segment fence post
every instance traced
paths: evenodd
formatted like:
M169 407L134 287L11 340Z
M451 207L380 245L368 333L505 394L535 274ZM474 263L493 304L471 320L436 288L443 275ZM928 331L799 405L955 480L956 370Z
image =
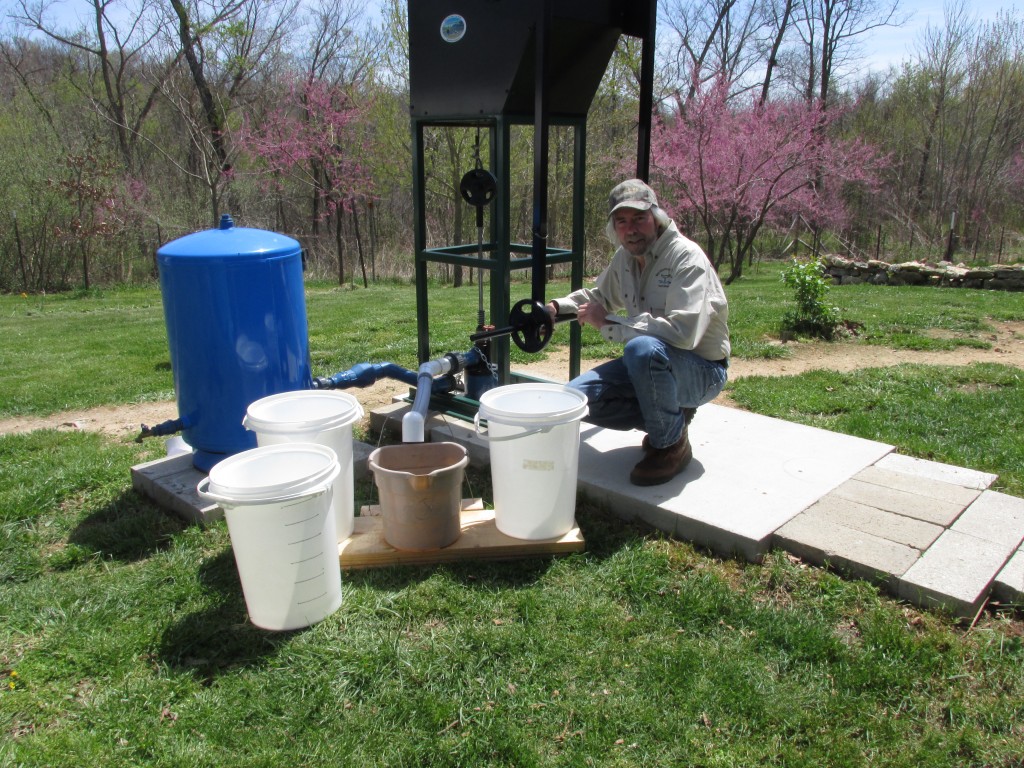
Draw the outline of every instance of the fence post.
M951 262L956 246L956 236L955 232L956 222L956 212L952 212L951 217L950 227L946 251L944 257L943 261Z

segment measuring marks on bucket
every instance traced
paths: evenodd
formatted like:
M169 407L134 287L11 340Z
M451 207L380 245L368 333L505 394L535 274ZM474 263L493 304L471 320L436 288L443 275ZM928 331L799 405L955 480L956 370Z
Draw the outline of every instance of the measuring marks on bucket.
M272 630L291 630L306 627L328 616L342 605L340 571L337 567L337 530L332 502L334 482L341 469L333 449L319 444L295 442L263 446L230 457L211 468L210 475L198 484L199 495L220 505L224 511L248 613L253 625Z
M322 509L313 514L293 521L283 523L284 529L295 528L290 534L300 537L294 541L285 542L287 546L300 548L290 563L297 570L294 582L297 587L320 589L319 593L304 597L296 595L295 600L296 605L309 605L329 597L330 591L327 576L327 564L323 558L325 518L327 512ZM306 512L306 505L302 502L297 502L298 511L301 515ZM309 566L316 572L304 577L301 570ZM316 531L311 535L306 535L311 531ZM287 504L282 510L287 509Z

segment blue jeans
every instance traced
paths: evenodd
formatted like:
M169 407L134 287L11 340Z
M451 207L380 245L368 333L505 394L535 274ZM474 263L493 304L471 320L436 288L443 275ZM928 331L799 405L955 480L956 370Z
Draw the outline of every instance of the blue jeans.
M638 429L647 433L651 445L657 449L673 445L679 440L686 425L682 408L695 408L714 399L722 390L727 380L726 368L719 363L708 361L693 352L676 348L653 336L636 336L625 344L622 357L602 364L572 380L568 385L587 394L589 405L588 422L601 427L618 430Z

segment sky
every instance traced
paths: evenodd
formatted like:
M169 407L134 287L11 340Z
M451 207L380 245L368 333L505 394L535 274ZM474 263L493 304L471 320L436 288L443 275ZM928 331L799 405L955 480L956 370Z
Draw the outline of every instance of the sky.
M898 28L883 28L873 31L864 45L865 67L878 72L885 72L890 65L896 65L912 57L922 34L928 26L940 29L944 28L944 0L900 0L899 14L907 18L907 23ZM1019 13L1024 13L1024 0L968 0L969 14L980 21L993 21L1000 10L1015 10Z
M921 35L928 25L939 28L944 28L943 0L900 0L900 16L907 18L907 23L899 28L881 28L873 31L863 38L863 68L881 72L886 71L890 65L895 65L912 57ZM993 21L1000 10L1015 10L1024 15L1024 0L966 0L973 16L982 21ZM52 0L50 13L56 13L58 18L74 23L88 13L88 3L83 0ZM4 17L15 4L15 0L0 0L0 16ZM375 14L382 0L367 0L368 11Z

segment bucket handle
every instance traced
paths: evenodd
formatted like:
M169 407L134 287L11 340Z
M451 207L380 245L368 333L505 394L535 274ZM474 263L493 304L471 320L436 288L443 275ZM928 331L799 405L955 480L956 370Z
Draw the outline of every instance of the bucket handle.
M314 498L328 492L329 484L316 489L298 493L287 494L270 498L245 500L220 495L209 490L210 477L204 477L197 485L197 491L201 497L228 506L244 506L254 504L267 504L304 498Z
M480 423L480 415L478 411L474 416L474 424L477 434L485 438L490 442L501 442L519 439L536 434L549 432L556 426L560 424L549 424L537 426L527 424L511 426L523 426L527 430L518 434L501 437L490 436L488 427L482 427Z

